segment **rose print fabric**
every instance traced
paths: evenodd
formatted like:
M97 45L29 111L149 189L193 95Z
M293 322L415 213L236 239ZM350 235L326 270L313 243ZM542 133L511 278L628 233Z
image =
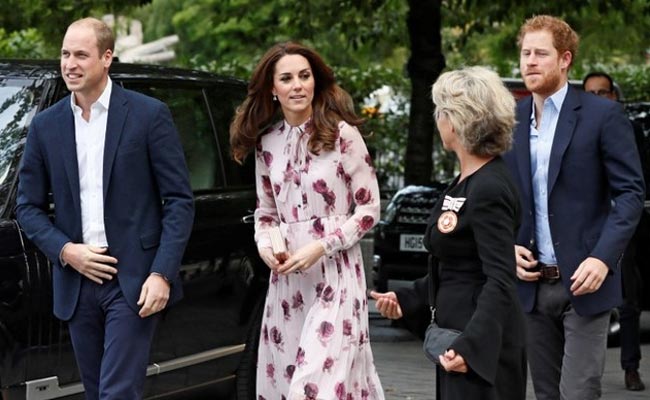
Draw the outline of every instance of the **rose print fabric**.
M309 122L294 128L284 121L275 125L261 140L256 150L256 170L258 205L255 214L255 238L259 248L271 247L268 228L277 225L286 239L289 251L293 252L314 240L320 240L327 253L308 270L288 275L279 275L272 272L264 311L258 358L257 375L258 400L313 400L320 399L363 400L385 399L374 365L368 334L368 314L365 277L359 240L378 220L380 207L378 187L374 169L363 140L358 130L344 122L339 123L339 134L334 151L321 151L319 155L308 152L307 145L310 135Z

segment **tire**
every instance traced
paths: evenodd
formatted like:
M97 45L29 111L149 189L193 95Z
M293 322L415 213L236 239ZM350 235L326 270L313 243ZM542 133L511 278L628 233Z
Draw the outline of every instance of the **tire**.
M620 314L618 308L614 308L611 312L610 316L610 320L608 328L607 345L609 347L615 347L620 346Z
M262 315L265 299L262 295L253 309L253 317L247 337L245 349L242 355L239 366L236 373L236 400L255 400L256 392L256 380L257 358L259 341L262 322Z

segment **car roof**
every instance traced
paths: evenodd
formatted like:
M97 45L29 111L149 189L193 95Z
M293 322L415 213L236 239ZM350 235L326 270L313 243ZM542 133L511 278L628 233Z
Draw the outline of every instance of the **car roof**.
M143 78L161 80L211 81L218 83L228 83L238 85L245 84L245 81L231 77L221 76L210 72L180 68L155 65L124 63L113 61L109 71L111 77L118 80ZM40 60L18 59L0 59L0 77L7 78L19 78L28 79L32 78L48 79L52 79L60 77L60 64L59 60Z
M526 88L525 84L521 78L504 77L506 78L500 78L505 85L512 93L516 100L518 100L531 94L531 92ZM570 85L574 87L582 90L582 81L576 80L569 80Z

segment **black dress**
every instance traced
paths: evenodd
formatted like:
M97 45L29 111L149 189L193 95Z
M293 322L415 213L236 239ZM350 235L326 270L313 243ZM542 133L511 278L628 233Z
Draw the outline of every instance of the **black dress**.
M515 235L520 217L518 192L502 159L497 157L459 183L457 177L447 189L434 208L425 234L425 246L439 262L439 285L436 302L436 319L440 326L463 331L451 347L466 360L469 370L466 374L448 373L439 366L437 372L437 398L447 400L461 399L524 400L526 395L526 378L525 327L524 316L516 292L516 264L514 252ZM396 291L406 319L421 314L422 308L427 306L428 276L414 282L413 287Z

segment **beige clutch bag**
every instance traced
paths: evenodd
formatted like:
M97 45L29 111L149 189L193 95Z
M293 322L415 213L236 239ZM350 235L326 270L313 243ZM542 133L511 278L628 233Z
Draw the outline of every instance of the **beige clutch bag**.
M288 257L288 251L285 240L282 236L281 230L277 226L269 229L269 234L271 242L273 252L276 258L281 263L285 261Z

